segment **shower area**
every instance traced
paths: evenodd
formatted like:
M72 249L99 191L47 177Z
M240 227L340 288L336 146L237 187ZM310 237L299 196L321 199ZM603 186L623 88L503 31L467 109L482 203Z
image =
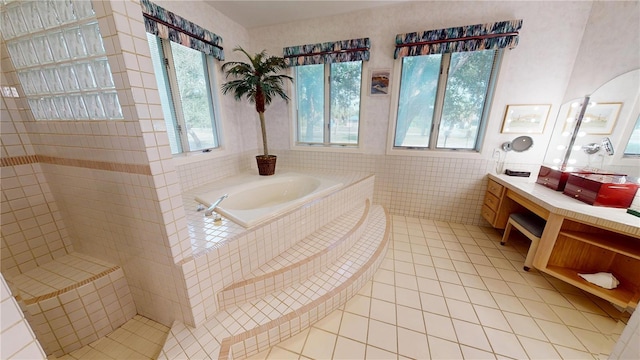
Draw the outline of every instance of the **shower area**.
M137 314L169 326L177 320L194 325L193 301L200 294L189 288L179 263L190 256L192 251L183 208L179 178L173 165L151 63L140 6L138 1L65 1L3 1L0 5L1 25L0 51L1 57L1 169L1 273L34 333L47 354L59 356L85 345L109 333ZM224 166L233 172L239 167L241 156L223 158Z

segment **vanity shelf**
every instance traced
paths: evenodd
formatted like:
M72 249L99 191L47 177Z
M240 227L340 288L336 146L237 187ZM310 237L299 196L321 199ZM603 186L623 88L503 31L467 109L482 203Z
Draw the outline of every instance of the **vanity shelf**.
M615 289L608 290L588 282L579 276L578 273L584 273L579 270L556 266L548 266L545 270L546 273L599 297L623 308L630 306L635 307L637 306L638 298L634 300L635 294L635 290L626 288L621 284Z
M574 221L565 219L557 236L546 265L543 271L624 308L629 307L636 307L640 298L640 239ZM589 274L603 272L612 273L620 282L617 288L609 290L590 283L578 276L579 273ZM577 228L581 230L573 230Z
M640 240L615 233L606 232L606 237L601 234L576 231L561 231L559 235L571 238L605 249L610 250L635 259L640 260Z

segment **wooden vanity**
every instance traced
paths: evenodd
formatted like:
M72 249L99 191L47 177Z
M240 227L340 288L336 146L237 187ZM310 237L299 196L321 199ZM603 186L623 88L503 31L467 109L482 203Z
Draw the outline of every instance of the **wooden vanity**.
M495 228L504 229L510 214L514 212L532 212L547 220L533 264L535 268L606 300L623 308L635 308L640 300L640 218L626 213L625 209L609 208L592 206L536 183L534 178L521 178L490 174L481 215ZM590 283L579 277L578 273L588 274L598 272L610 272L621 282L617 288L608 290Z

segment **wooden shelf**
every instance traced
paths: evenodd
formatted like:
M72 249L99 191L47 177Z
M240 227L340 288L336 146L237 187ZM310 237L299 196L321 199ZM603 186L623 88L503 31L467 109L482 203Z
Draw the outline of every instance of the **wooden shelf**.
M640 260L640 240L630 237L613 233L608 234L598 233L591 233L575 231L561 231L559 235L564 236L602 248L630 257L637 260Z
M611 290L600 287L585 280L577 274L582 272L579 270L555 266L547 266L543 271L553 276L577 287L623 308L630 306L634 307L638 304L634 300L634 291L626 288L622 283L616 288Z

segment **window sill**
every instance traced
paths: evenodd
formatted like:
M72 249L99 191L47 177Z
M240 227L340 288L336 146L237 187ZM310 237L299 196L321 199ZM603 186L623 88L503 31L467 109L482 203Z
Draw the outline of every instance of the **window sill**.
M387 149L386 154L396 156L413 156L424 157L447 158L481 159L485 159L484 158L481 152L470 150L440 150L416 149L394 148L390 148L392 149Z
M185 153L175 154L172 156L174 161L175 166L179 166L207 160L224 156L230 154L227 150L221 147L213 149L208 152L203 152L202 150Z
M321 145L296 145L291 145L291 150L298 151L303 151L326 152L332 152L355 153L363 153L363 149L359 145L355 146L327 145L329 146Z

